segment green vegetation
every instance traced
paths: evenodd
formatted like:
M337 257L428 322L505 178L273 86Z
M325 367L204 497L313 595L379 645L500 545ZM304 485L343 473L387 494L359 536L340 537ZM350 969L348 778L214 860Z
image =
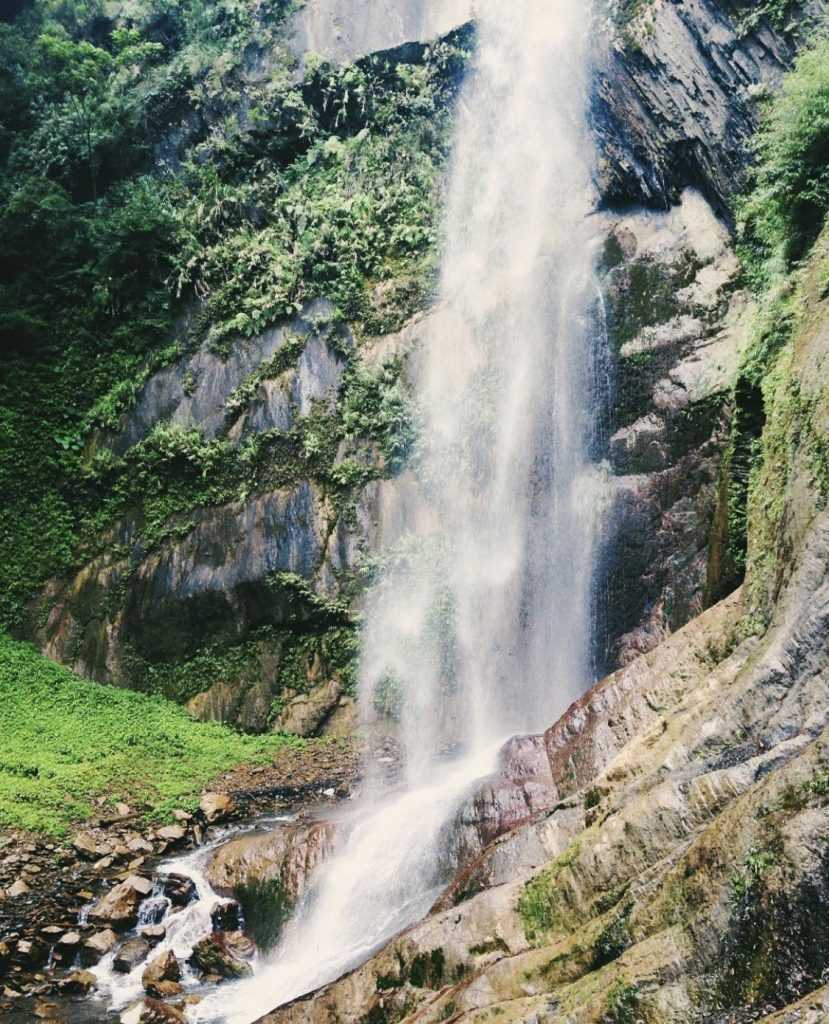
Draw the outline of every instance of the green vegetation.
M607 996L605 1013L602 1019L606 1024L635 1024L639 1018L640 995L636 985L630 985L619 979L614 985Z
M0 636L0 732L4 738L0 758L0 826L13 826L61 835L74 822L82 821L92 813L92 799L104 794L111 803L122 799L134 806L148 805L151 816L160 818L174 808L193 806L202 787L216 775L238 763L268 761L286 745L303 741L281 736L246 738L218 725L203 725L193 722L179 707L164 700L86 682L37 654L30 646Z
M752 280L761 286L773 283L775 276L786 273L794 261L803 257L821 232L829 204L829 38L822 37L799 57L794 71L787 76L780 91L771 104L756 140L757 161L747 190L737 209L742 239L741 255Z
M756 162L742 197L735 206L745 279L758 296L760 309L734 392L732 425L720 483L719 513L709 572L709 600L717 600L748 575L746 633L764 630L784 574L786 535L783 525L787 507L789 482L805 461L811 476L810 486L819 504L829 500L829 448L821 425L820 397L803 389L795 356L797 340L808 328L809 313L823 299L827 262L824 242L820 241L829 207L829 181L826 158L829 153L829 38L822 36L803 54L768 108L756 142ZM783 19L788 4L762 4L764 16Z
M291 916L293 904L280 878L265 880L255 880L234 889L234 894L242 909L246 931L256 943L259 949L266 951L273 948L276 944L284 926Z
M544 870L525 884L517 905L517 910L522 919L526 936L530 942L538 944L550 933L566 926L568 913L565 906L560 880L563 874L570 869L578 857L580 849L580 840L577 839L566 851Z
M29 613L29 601L49 577L67 573L107 546L106 532L118 518L130 513L139 530L137 549L145 551L189 531L193 510L301 479L319 479L330 491L338 510L347 512L352 491L376 474L398 469L412 444L413 426L394 365L369 372L352 351L338 410L319 409L290 432L259 435L235 450L225 441L162 425L136 447L116 457L105 443L152 373L206 342L223 355L236 338L256 334L322 295L336 306L328 344L338 345L336 326L347 319L358 335L396 328L429 296L434 267L436 195L447 151L451 106L470 43L461 33L435 45L339 68L311 58L301 70L280 40L291 4L282 0L136 0L128 5L35 0L12 23L0 25L0 143L0 224L5 242L0 262L1 429L0 462L0 627L19 629ZM235 418L255 395L261 381L285 371L302 350L297 341L241 385L228 400L228 418ZM341 439L376 439L387 463L379 469L354 460L333 464Z

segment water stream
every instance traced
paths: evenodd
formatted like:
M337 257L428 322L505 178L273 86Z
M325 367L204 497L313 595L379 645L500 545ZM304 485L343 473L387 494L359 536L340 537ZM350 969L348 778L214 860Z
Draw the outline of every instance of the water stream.
M476 57L461 93L444 221L444 245L439 303L426 321L411 372L420 418L421 442L414 466L417 496L405 519L415 527L394 540L367 604L360 699L366 729L397 728L404 755L404 787L390 795L373 776L336 855L321 869L272 955L258 963L254 978L224 987L193 1010L195 1020L242 1024L332 979L360 962L391 936L423 916L453 871L449 830L459 807L479 779L494 768L499 743L509 734L540 731L592 682L595 571L605 497L604 473L594 461L602 403L603 338L593 275L595 240L591 227L593 147L586 120L590 74L591 4L585 0L481 0Z

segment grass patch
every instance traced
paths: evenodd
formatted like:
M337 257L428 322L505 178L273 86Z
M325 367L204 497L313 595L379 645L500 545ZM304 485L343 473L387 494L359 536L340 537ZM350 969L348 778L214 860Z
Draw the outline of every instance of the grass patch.
M202 788L212 777L240 763L266 761L286 746L303 743L296 738L282 736L246 737L220 725L195 723L180 707L164 699L103 686L83 680L38 654L31 646L0 635L0 733L4 737L0 759L0 827L18 827L60 835L92 814L92 800L104 793L111 801L125 800L134 806L147 805L149 816L159 819L175 807L193 807Z

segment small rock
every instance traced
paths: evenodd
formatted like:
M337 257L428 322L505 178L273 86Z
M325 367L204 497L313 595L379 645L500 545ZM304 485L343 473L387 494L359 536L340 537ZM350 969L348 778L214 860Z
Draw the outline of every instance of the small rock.
M59 1009L57 1004L49 1003L39 1001L34 1004L33 1010L34 1016L41 1020L55 1019Z
M128 940L117 952L113 961L113 969L120 973L129 973L145 959L151 948L149 943L144 938L134 938Z
M81 941L81 935L76 931L68 931L62 935L58 941L58 944L63 947L69 949L77 947Z
M112 866L114 859L111 855L102 858L93 864L93 869L97 871L102 871L106 870Z
M178 809L171 812L175 820L181 822L188 822L192 820L192 814L182 810Z
M66 930L65 928L57 925L49 925L51 926L46 926L40 929L41 934L51 937L56 937L62 935Z
M74 994L87 994L97 983L97 979L95 975L88 971L75 971L60 983L60 988L64 991Z
M211 915L211 921L214 931L219 932L233 932L241 929L241 906L235 901L228 901L215 907Z
M115 809L117 814L121 817L125 817L129 816L132 812L128 804L124 803L117 803Z
M177 1024L186 1020L183 1013L175 1008L153 999L147 998L132 1006L121 1015L121 1024Z
M135 853L152 853L153 849L152 844L148 842L145 838L139 836L134 838L129 842L127 844L129 851Z
M140 876L131 875L126 880L115 886L89 909L89 920L93 922L101 922L121 929L131 927L137 920L138 908L142 899L152 891L152 882Z
M30 890L29 886L21 879L17 879L11 887L7 891L7 895L11 898L22 896L28 894Z
M22 993L6 985L3 990L3 996L8 999L18 999L22 997Z
M200 802L200 809L205 819L209 823L213 823L230 815L235 809L235 802L231 796L222 793L208 792L203 795Z

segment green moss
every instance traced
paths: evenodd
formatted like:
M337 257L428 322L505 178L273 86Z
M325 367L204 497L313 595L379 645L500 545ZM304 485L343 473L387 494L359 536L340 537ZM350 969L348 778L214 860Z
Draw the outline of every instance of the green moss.
M566 907L561 890L560 880L576 861L580 851L580 841L576 840L565 852L543 871L527 882L518 900L517 909L523 923L527 940L534 944L540 944L546 936L555 931L566 927L570 914Z
M605 1024L638 1024L641 998L637 985L628 984L622 980L618 980L613 986L607 996L605 1007L605 1013L602 1019Z
M92 801L101 794L114 802L122 800L138 807L145 804L151 816L162 817L175 807L193 806L203 785L236 763L269 761L287 744L301 742L276 736L253 738L241 736L221 726L196 724L177 706L165 700L82 681L67 670L41 657L29 646L0 636L0 729L4 738L0 762L0 826L15 826L57 834L92 814Z
M446 964L444 951L439 947L430 951L417 954L408 966L408 978L413 987L424 988L440 989L444 983Z
M598 969L616 960L630 944L630 938L628 930L628 920L633 908L633 904L629 904L601 930L593 945L591 963L593 969Z
M245 932L253 938L260 950L266 951L271 949L276 945L285 924L290 918L293 908L293 903L287 894L281 879L271 879L265 881L259 880L234 888L234 894L242 909Z

